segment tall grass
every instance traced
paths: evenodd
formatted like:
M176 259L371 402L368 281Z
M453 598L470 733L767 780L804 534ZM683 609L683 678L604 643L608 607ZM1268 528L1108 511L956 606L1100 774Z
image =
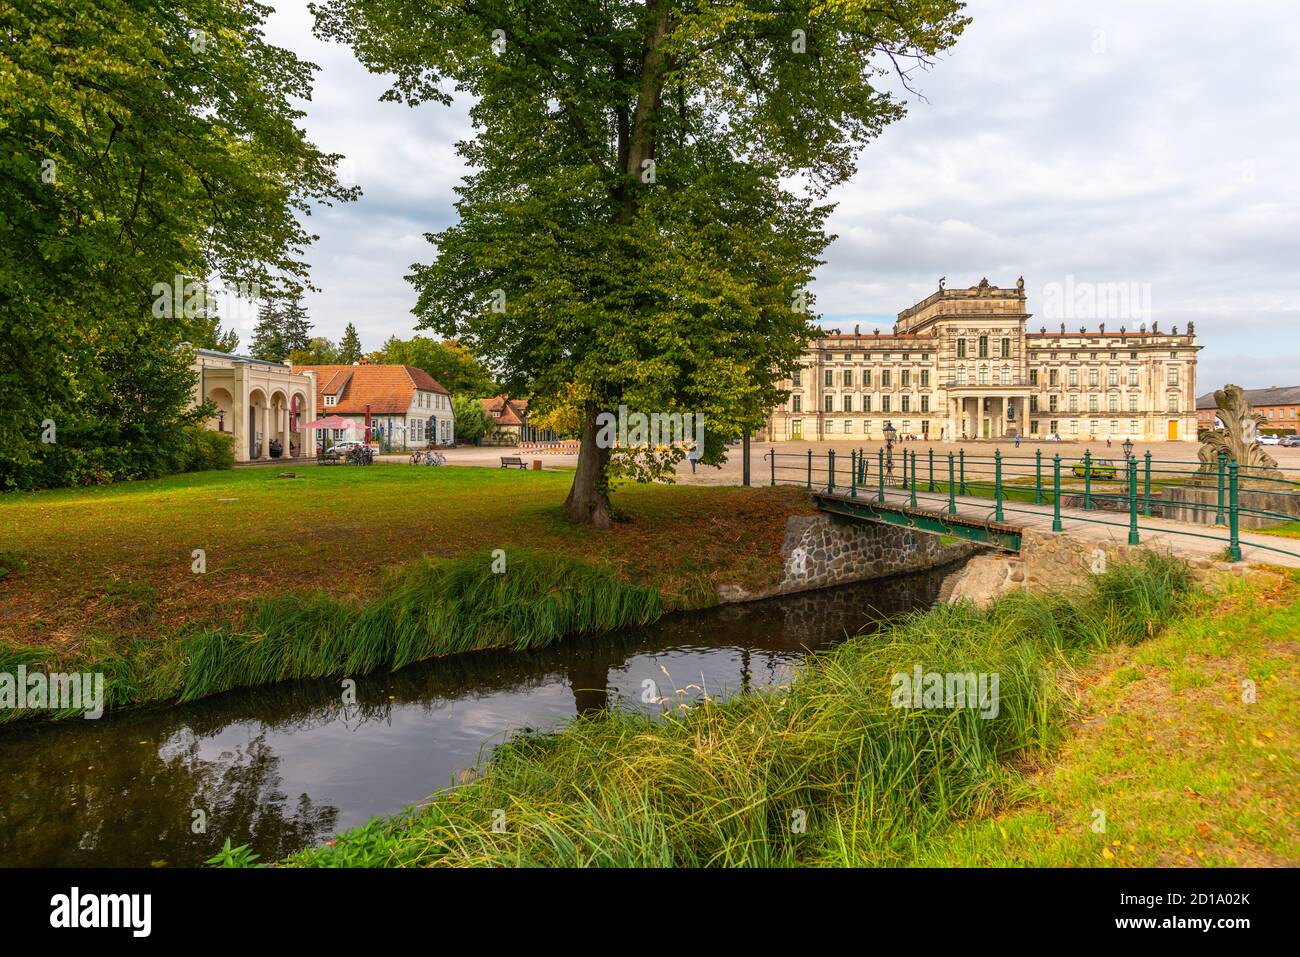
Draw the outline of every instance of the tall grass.
M320 594L259 599L237 627L205 630L154 642L138 641L124 648L108 638L90 640L76 654L52 655L46 650L18 647L0 648L0 671L13 671L20 664L56 671L103 671L109 707L146 701L191 700L233 689L292 679L363 675L380 668L395 668L433 657L491 648L524 649L543 647L567 636L649 623L663 614L657 589L627 584L607 570L562 556L511 548L504 574L493 573L491 554L419 560L395 572L377 600L365 605ZM3 712L5 717L20 717L24 712Z
M345 834L334 846L301 853L293 861L307 865L717 866L904 864L926 836L951 820L999 807L1023 788L1021 770L1048 756L1063 736L1072 709L1067 672L1096 649L1153 635L1175 616L1192 582L1184 564L1149 553L1135 564L1117 565L1076 594L1010 594L983 610L965 602L907 616L887 631L857 638L813 659L786 689L738 697L658 719L625 712L581 718L557 733L519 737L498 749L477 780L439 795L422 809ZM895 708L891 677L918 665L926 672L998 673L999 713L987 720L975 709Z

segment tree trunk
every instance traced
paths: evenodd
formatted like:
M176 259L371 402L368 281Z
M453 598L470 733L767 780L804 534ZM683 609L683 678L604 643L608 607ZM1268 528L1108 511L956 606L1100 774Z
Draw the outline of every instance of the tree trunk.
M612 522L611 508L608 496L607 468L610 456L610 449L596 447L598 406L590 402L585 409L581 446L575 472L573 484L564 506L566 516L569 520L607 530Z

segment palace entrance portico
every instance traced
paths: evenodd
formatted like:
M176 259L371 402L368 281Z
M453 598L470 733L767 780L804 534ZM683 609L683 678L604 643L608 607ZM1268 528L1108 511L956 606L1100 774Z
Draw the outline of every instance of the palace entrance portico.
M949 388L947 438L1004 438L1027 434L1030 386L1021 387L1001 385L996 387Z

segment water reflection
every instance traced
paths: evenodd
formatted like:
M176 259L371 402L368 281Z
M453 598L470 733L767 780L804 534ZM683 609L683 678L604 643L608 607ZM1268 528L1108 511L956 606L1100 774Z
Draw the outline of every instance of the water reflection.
M675 702L771 687L787 681L808 649L823 648L894 613L933 604L944 573L933 572L778 599L668 617L655 624L533 652L474 654L434 661L357 681L357 704L344 708L339 680L297 682L241 691L180 707L137 710L101 719L0 731L0 865L194 865L214 853L228 837L271 860L422 799L480 760L511 731L551 728L579 713L614 707L653 710L666 706L643 701L657 696Z

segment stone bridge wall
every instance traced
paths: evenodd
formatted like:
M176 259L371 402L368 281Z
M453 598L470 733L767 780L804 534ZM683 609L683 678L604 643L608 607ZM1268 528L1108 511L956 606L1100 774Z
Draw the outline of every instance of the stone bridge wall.
M808 516L793 516L788 521L782 549L783 569L780 579L769 587L752 593L733 585L722 586L719 596L721 601L742 601L927 570L961 561L986 550L983 546L961 540L889 525L853 520L834 515L820 514Z

